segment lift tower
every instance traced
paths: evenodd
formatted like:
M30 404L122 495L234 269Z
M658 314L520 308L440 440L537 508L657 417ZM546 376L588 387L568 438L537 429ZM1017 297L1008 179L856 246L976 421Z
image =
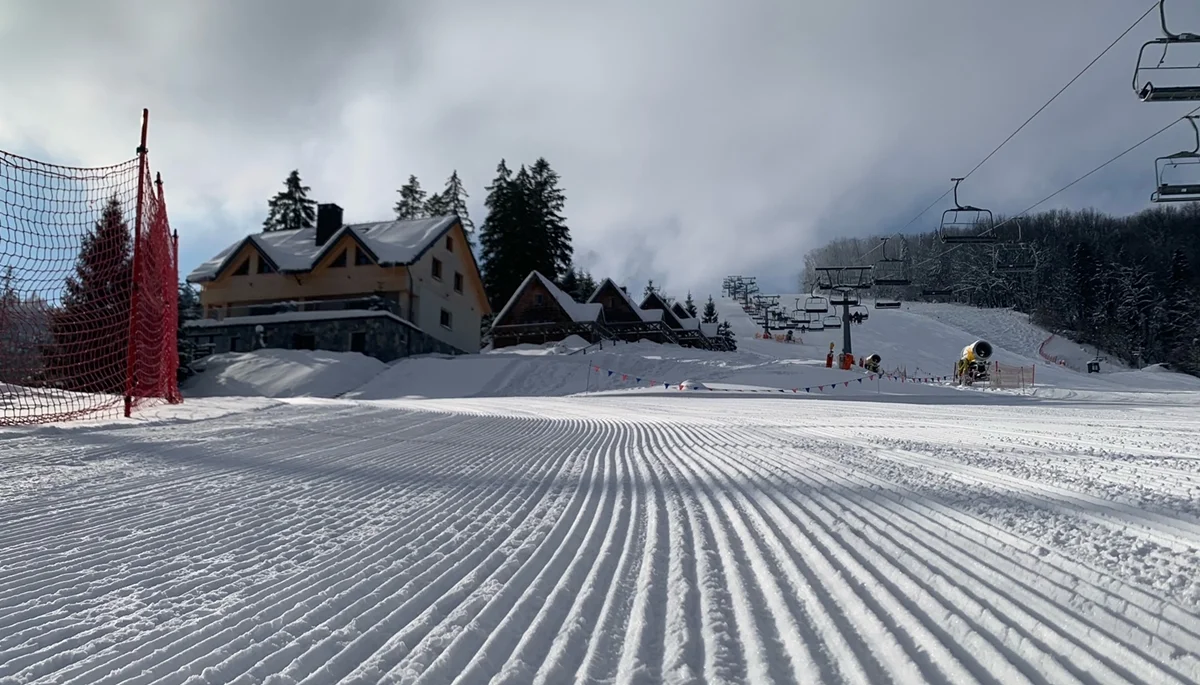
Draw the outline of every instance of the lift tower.
M814 271L818 272L818 288L833 292L828 302L835 307L840 306L842 311L843 347L842 352L843 356L853 354L849 307L859 304L858 292L873 288L873 266L828 266L826 267L814 267Z

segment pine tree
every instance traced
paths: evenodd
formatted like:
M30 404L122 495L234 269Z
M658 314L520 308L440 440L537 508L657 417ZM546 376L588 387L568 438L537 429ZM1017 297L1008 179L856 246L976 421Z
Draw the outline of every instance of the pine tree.
M408 182L397 191L401 197L394 207L395 215L398 220L420 219L426 217L426 209L425 204L426 194L415 175L410 175Z
M711 295L710 295L705 303L701 319L702 323L717 323L718 319L715 307L715 303Z
M579 288L579 278L575 268L569 268L566 273L558 284L560 288L578 302L577 292Z
M439 193L434 193L425 200L423 208L423 215L429 217L434 217L445 216L453 213L445 196Z
M590 273L586 271L582 271L579 276L578 281L578 288L576 292L576 299L580 302L586 302L595 291L598 285Z
M486 189L488 193L484 203L488 213L480 229L481 256L483 264L483 279L486 293L493 310L499 311L530 271L526 247L526 234L521 223L520 211L523 200L514 181L512 172L502 158L497 167L496 176Z
M494 309L500 309L528 274L535 270L555 282L559 282L570 268L573 251L570 242L570 234L562 214L566 196L558 185L558 176L544 159L539 159L532 168L521 166L515 174L501 161L485 202L488 214L480 229L480 236L485 288Z
M529 200L532 226L539 240L544 242L546 266L552 273L543 272L547 277L558 278L570 267L573 253L570 231L562 213L565 206L565 194L559 185L560 178L545 158L538 158L529 171Z
M285 189L276 194L268 203L268 215L263 224L264 231L290 230L314 227L316 220L316 202L307 197L311 188L302 184L298 170L293 170L284 182Z
M132 234L123 214L119 199L115 195L106 205L93 231L83 239L75 273L67 277L61 305L50 317L51 342L44 355L46 378L59 388L79 392L123 394L126 375L132 284Z
M469 196L455 169L447 180L441 196L447 209L446 213L451 213L458 216L465 231L468 247L473 250L475 246L474 234L475 228L474 224L470 217L466 201Z
M731 324L727 321L720 323L718 327L718 333L725 341L731 350L736 350L736 338L733 334Z
M456 214L460 219L465 229L470 233L474 231L475 227L469 215L466 201L469 196L455 169L446 182L445 188L441 194L450 213Z
M693 320L697 315L697 308L689 289L684 304L684 309Z

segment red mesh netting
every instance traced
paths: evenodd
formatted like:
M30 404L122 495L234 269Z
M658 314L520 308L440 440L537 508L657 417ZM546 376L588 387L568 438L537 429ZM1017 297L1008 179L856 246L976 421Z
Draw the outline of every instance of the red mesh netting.
M131 409L156 401L180 402L176 374L177 264L160 183L153 184L145 155L111 167L84 169L52 165L0 151L0 425L28 424L122 415L127 405ZM139 176L143 190L139 214Z

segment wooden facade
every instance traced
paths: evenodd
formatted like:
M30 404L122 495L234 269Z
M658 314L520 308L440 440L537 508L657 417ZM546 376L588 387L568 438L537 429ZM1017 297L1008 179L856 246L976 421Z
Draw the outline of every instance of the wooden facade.
M634 342L644 339L659 343L678 344L678 338L668 325L656 314L650 315L638 308L625 292L610 279L605 279L587 301L602 305L606 323L619 339L629 342Z
M493 349L497 349L519 344L541 344L561 340L572 335L577 335L591 343L614 336L606 325L603 309L578 305L537 272L533 272L525 280L502 310L493 323L491 329ZM577 305L578 311L568 311L563 305Z

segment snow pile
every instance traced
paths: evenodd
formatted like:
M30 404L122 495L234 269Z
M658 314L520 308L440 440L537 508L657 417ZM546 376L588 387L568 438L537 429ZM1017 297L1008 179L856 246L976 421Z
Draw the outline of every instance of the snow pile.
M292 397L334 397L359 387L385 370L386 365L378 360L358 353L265 349L247 353L229 353L206 357L196 364L199 373L186 381L182 389L185 397L203 397L252 396L273 398Z

